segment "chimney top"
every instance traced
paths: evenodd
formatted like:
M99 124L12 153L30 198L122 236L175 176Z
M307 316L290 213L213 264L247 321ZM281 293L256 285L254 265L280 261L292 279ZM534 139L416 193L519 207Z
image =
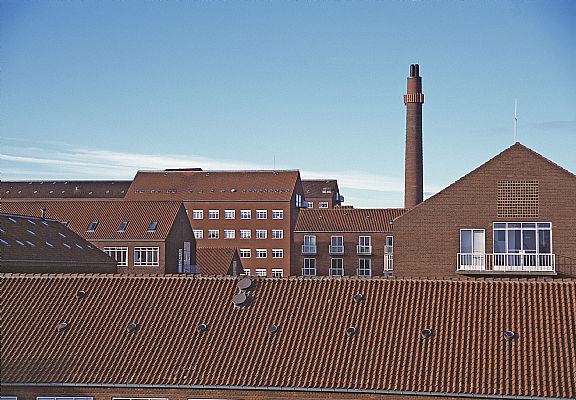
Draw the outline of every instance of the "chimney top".
M419 64L411 64L410 67L410 77L419 77Z

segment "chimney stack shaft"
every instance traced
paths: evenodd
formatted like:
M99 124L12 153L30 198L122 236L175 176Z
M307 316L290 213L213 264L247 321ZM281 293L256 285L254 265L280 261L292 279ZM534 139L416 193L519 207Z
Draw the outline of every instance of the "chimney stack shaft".
M411 208L423 201L423 158L422 135L422 105L424 102L424 96L422 92L422 84L418 64L412 64L410 67L410 75L407 79L407 92L404 96L404 101L406 108L406 142L405 165L405 193L404 208Z

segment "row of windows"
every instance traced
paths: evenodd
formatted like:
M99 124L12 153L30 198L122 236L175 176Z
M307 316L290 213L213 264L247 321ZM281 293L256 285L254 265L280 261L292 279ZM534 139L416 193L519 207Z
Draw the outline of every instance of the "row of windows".
M372 276L371 259L367 258L360 258L358 261L357 276ZM317 276L316 258L304 258L304 261L302 271L303 276ZM332 258L329 272L330 276L344 276L344 263L342 258Z
M268 210L256 210L255 213L256 219L268 219ZM284 210L272 210L271 215L273 219L284 219ZM220 219L220 210L208 210L208 219ZM236 219L236 210L224 210L224 219ZM240 210L240 219L252 219L252 210ZM204 210L193 210L192 215L192 219L204 219Z
M244 239L252 239L252 230L249 229L243 230L239 230L239 238ZM268 230L262 229L264 230L255 230L255 239L268 239ZM223 239L236 239L236 230L223 230ZM207 238L212 239L220 239L220 230L207 230ZM271 230L271 239L283 239L284 237L283 230ZM204 238L204 230L200 229L194 229L193 231L196 239L200 239Z
M134 266L159 266L159 247L134 247ZM128 266L128 247L105 247L104 252L114 258L118 262L117 266Z
M277 258L275 259L283 258L284 254L283 249L272 249L271 252L272 258ZM255 253L256 258L266 258L268 257L268 253L267 249L257 249L256 248ZM252 253L251 249L239 249L239 254L241 258L251 258L252 254Z
M271 277L274 278L282 278L283 276L283 270L281 269L272 269L271 272ZM267 275L267 269L255 269L255 276L258 277L266 277ZM251 270L249 269L244 269L244 274L248 276L251 276Z
M95 232L96 229L99 223L99 220L92 220L88 225L86 229L86 232L90 233ZM157 229L159 222L155 220L151 221L150 221L147 228L147 232L155 232ZM118 234L119 233L124 233L126 230L129 223L129 221L121 221L117 229ZM65 221L65 225L67 225L67 222Z
M319 201L318 206L320 209L324 209L329 208L329 202L320 202ZM314 208L314 202L308 201L307 204L307 208Z

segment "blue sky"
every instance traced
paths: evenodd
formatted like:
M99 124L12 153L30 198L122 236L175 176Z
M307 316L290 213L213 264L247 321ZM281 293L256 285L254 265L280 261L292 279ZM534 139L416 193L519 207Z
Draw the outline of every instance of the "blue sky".
M518 140L575 173L576 169L576 31L576 1L488 1L472 2L450 1L291 2L257 1L0 1L0 158L2 179L130 179L136 170L175 167L200 167L208 169L300 169L303 178L337 178L347 203L360 207L402 207L405 113L402 100L410 63L420 63L424 95L424 145L425 191L436 192L513 143L514 99L518 100Z

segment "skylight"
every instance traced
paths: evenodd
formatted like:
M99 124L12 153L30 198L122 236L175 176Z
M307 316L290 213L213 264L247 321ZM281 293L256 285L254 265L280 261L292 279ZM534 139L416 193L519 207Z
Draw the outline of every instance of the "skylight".
M58 232L58 233L61 237L66 238L66 235L61 232Z
M158 221L151 221L148 226L147 231L150 232L155 232L158 224Z
M32 230L27 230L27 232L33 235L36 235L35 232L31 231Z
M53 248L54 246L54 245L47 241L45 242L48 247Z
M128 224L128 221L122 221L119 225L117 232L121 233L125 232L126 228Z
M29 219L27 220L30 224L35 225L35 222Z
M24 243L20 242L22 241L16 240L17 243L22 246L25 246Z
M6 240L2 239L0 239L0 242L5 245L8 246L9 246L9 244Z
M66 243L63 243L63 244L65 247L70 249L72 247Z
M33 243L30 241L26 240L26 243L30 245L31 247L35 247L34 243Z
M11 222L16 223L18 222L13 218L10 217L8 218Z
M98 220L93 220L88 226L86 230L86 232L94 232L99 222Z

